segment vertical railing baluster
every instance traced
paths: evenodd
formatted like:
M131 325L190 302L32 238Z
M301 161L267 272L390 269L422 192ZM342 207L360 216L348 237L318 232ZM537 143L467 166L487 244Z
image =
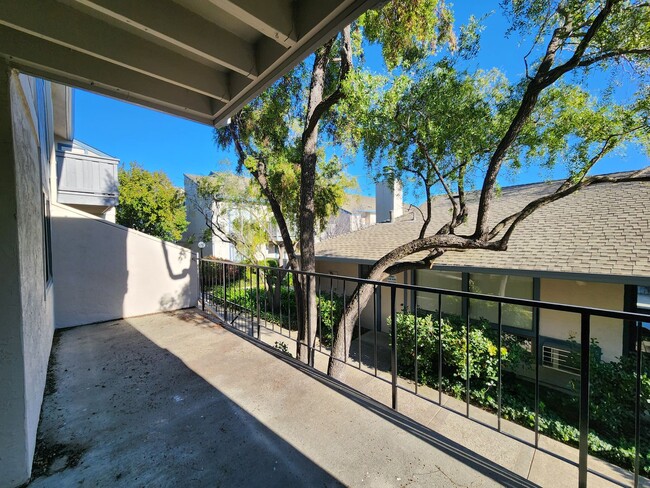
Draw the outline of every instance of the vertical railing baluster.
M498 369L497 390L498 408L497 412L498 418L498 431L501 432L502 404L502 335L502 302L498 302L498 338L497 342L498 346Z
M375 378L378 374L378 326L377 295L377 291L378 289L377 285L373 285L373 318L374 340L374 356ZM379 320L381 320L381 313L379 313ZM381 287L379 287L379 291L381 294Z
M226 264L222 262L222 279L223 301L223 311L224 321L227 322L227 309L226 288Z
M205 311L206 288L205 283L205 268L204 263L202 258L199 258L199 268L200 280L199 280L201 288L202 310L203 311Z
M254 316L256 307L252 303L249 310L250 326L250 333L253 338L255 334L255 323ZM253 279L252 273L254 268L249 267L248 278L248 293L246 294L247 298L246 303L249 303L248 299L249 293L252 299Z
M314 345L311 338L311 330L312 324L311 320L312 316L312 311L308 298L307 304L307 328L307 346L308 362L310 366L314 367L313 347ZM313 275L309 274L306 275L307 279L308 287L307 285L308 293L308 297L311 295L311 290L314 285L313 280ZM316 297L316 291L314 288L314 294Z
M540 384L539 377L540 371L541 355L539 322L535 320L534 322L535 332L535 427L535 448L539 448L539 414L540 392ZM533 317L536 315L536 309L532 309Z
M347 363L347 359L349 352L347 345L347 333L346 314L345 312L347 307L346 302L346 280L343 280L343 322L344 344L345 349L344 354L344 363Z
M320 275L317 278L317 303L318 323L319 345L319 352L322 352L322 342L323 338L322 333L322 296L321 291L322 281Z
M295 283L295 273L291 273L287 275L287 294L288 298L287 305L288 329L288 335L291 340L291 331L292 327L291 322L291 306L293 302L291 299L291 283ZM299 341L299 336L298 339Z
M360 301L358 295L357 297L357 314L358 336L358 353L359 369L361 369L361 356L362 352L361 337L361 314ZM360 284L357 284L357 287L360 288Z
M280 274L280 268L277 273L278 277L275 283L276 289L278 290L277 294L279 297L277 305L278 309L278 313L280 324L280 335L282 336L285 334L282 330L282 278Z
M330 317L331 333L330 354L330 358L333 352L334 336L335 328L338 324L335 325L333 322L334 303L333 294L333 278L330 278L330 288L329 292L330 298Z
M643 323L638 321L636 325L636 363L635 408L635 448L634 471L634 487L639 487L640 465L640 451L641 447L640 443L641 437L641 423L642 369L642 345Z
M238 284L239 292L238 314L234 316L238 318L236 319L243 318L238 322L242 325L240 327L234 326L239 330L243 330L246 326L246 304L241 301L244 294L242 291L242 285L244 288L244 293L246 290L246 268L244 268L244 279L241 278L242 267L239 265L236 266L239 271L239 286Z
M269 291L267 277L269 272L268 268L263 270L264 275L263 276L264 298L264 318L265 328L269 329L268 328L268 316L269 318L268 309L269 296Z
M261 319L260 314L261 316L260 295L260 277L261 269L256 267L256 289L257 321L257 337L259 341L261 339L260 334Z
M415 386L415 394L418 395L418 321L417 298L417 293L416 295L412 289L411 293L415 295L414 300L414 322L415 350L414 364Z
M442 335L442 295L440 292L438 295L438 379L439 405L442 406L442 378L443 358Z
M397 410L397 335L396 312L396 307L395 303L396 299L396 287L391 285L391 351L392 393L392 408Z
M466 417L470 418L469 417L470 411L470 323L469 312L466 315Z
M588 444L590 393L590 370L590 316L588 312L582 312L581 317L581 332L580 336L581 344L581 364L580 405L579 428L579 487L587 487L588 467Z

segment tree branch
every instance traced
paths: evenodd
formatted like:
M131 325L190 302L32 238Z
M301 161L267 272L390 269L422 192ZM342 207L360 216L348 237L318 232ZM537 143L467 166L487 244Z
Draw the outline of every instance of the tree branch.
M488 222L492 199L497 177L507 153L514 143L536 105L540 93L564 74L577 66L589 44L612 10L614 3L621 0L607 0L604 6L597 15L570 59L566 62L552 69L557 52L561 47L567 33L572 31L571 20L567 15L564 24L555 30L535 76L528 84L517 113L497 147L490 160L483 184L479 205L474 237L478 239L486 239L489 235L489 226Z
M621 57L632 54L637 55L650 55L650 47L646 48L641 48L625 50L620 50L603 53L599 55L588 58L586 58L579 62L577 66L582 67L587 67L598 62L608 59L616 57Z
M316 127L322 116L343 97L342 83L346 78L352 66L352 60L351 41L350 26L346 26L341 33L340 62L341 63L337 88L326 98L316 105L311 114L308 114L304 132L303 130L302 140L305 141ZM331 50L334 40L332 38L324 48L328 51ZM327 59L327 53L324 58Z

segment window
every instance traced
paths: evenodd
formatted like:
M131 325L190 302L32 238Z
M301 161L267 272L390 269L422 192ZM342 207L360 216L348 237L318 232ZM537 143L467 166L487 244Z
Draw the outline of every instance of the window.
M42 196L43 216L44 214L43 225L43 238L44 260L44 273L46 286L52 282L53 273L52 272L52 256L51 233L51 224L50 201L44 190Z
M630 311L640 313L650 313L650 286L631 286L626 288L626 293L631 294L631 304ZM642 330L641 349L643 353L650 354L650 322L642 322ZM637 351L637 346L636 325L633 321L628 329L629 351Z
M53 145L52 133L50 129L52 125L52 116L53 110L51 104L51 98L47 96L47 91L50 90L50 83L40 79L36 79L36 88L37 116L39 145L40 171L42 194L42 213L43 217L42 230L43 239L42 239L44 278L46 288L52 281L52 256L51 233L50 194L50 180L49 182L51 152Z
M643 312L650 313L650 286L637 286L637 291L636 308Z
M506 297L516 298L533 299L533 278L517 276L473 273L469 275L469 291L476 293ZM526 307L508 304L503 304L502 309L502 322L504 326L531 331L533 330L533 312L532 307ZM498 303L484 300L475 300L469 300L469 316L473 319L483 318L494 324L498 323Z
M416 270L416 285L458 291L463 291L463 280L462 273L458 272L431 270ZM437 312L439 297L437 293L425 293L417 292L417 304L420 309L431 312ZM443 313L453 315L462 315L462 298L448 295L443 295L441 304Z

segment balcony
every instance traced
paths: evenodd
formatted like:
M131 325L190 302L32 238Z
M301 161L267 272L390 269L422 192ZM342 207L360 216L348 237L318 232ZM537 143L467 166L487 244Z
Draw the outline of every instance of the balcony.
M58 192L58 202L65 204L76 206L81 209L85 207L115 207L118 203L118 166L119 160L111 157L78 141L70 141L68 142L57 142L56 149Z
M633 471L602 460L583 443L571 447L546 435L540 398L547 399L538 378L544 361L534 361L535 427L531 429L507 419L501 405L506 366L498 352L498 410L479 408L470 392L480 386L473 377L467 379L467 390L458 395L444 389L444 369L431 385L422 379L428 359L419 357L413 378L396 365L409 362L404 353L405 339L394 330L389 334L359 329L345 360L347 377L344 384L323 374L331 351L323 327L324 308L320 310L318 338L311 367L294 360L287 353L296 339L294 309L280 308L281 317L275 321L263 298L267 290L262 273L285 273L285 294L291 287L291 274L284 270L228 264L205 260L202 265L202 291L204 312L194 309L133 318L59 331L55 339L40 427L32 486L108 485L339 486L577 486L650 486L650 482L640 474L644 461L637 456ZM646 320L646 316L536 302L534 307L561 308L567 313L581 313L587 335L592 316L605 315ZM634 390L635 415L634 442L639 446L648 427L641 411L641 386ZM322 290L345 289L347 283L361 279L312 274ZM588 341L580 341L579 378L589 377L590 369ZM578 410L591 409L589 388L578 387ZM579 415L580 441L585 433L594 434L587 415ZM528 301L469 294L474 298L504 303ZM395 291L415 288L400 283L373 283ZM397 324L397 305L394 292L389 306L392 324ZM463 296L468 293L426 289L437 293ZM465 348L460 355L474 362L473 352ZM637 368L644 367L642 353L636 354ZM248 296L251 300L244 304L236 297Z

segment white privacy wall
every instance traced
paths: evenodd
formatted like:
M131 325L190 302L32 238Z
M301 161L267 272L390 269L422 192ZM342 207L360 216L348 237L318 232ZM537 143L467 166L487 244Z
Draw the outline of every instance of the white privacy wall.
M62 204L52 204L54 271L56 277L55 298L55 327L67 327L196 306L198 294L198 267L195 254L185 248L104 220Z

